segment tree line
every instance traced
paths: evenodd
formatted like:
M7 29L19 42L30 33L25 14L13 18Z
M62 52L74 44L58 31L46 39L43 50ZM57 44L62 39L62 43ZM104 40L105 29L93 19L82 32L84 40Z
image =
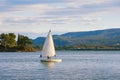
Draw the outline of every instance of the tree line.
M18 34L18 37L16 41L16 35L13 33L6 33L8 34L2 33L0 36L0 51L35 51L35 49L33 48L31 40L30 41L29 37L22 35Z

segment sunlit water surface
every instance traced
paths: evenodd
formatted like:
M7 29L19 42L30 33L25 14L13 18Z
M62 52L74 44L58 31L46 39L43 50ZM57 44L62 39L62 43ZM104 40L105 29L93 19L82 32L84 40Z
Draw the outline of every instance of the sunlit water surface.
M41 52L33 52L29 53L19 52L6 52L0 53L0 80L120 80L120 51L57 51L57 57L62 59L62 62L60 63L41 63L40 60L39 56Z

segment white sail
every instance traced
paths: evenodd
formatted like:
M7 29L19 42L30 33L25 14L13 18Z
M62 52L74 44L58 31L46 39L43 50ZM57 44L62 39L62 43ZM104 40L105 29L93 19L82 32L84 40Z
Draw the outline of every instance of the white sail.
M52 34L50 30L46 38L45 42L43 46L42 53L42 57L50 57L55 56L55 50L53 41L52 36Z

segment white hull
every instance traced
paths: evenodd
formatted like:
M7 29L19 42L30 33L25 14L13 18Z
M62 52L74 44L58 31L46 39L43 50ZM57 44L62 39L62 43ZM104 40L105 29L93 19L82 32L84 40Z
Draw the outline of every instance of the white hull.
M61 59L42 59L41 62L61 62L63 60Z

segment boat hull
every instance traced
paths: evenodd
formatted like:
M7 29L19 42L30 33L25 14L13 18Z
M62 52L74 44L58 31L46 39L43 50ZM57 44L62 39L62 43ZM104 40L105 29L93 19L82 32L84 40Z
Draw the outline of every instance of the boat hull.
M61 59L42 59L41 62L61 62L63 60Z

